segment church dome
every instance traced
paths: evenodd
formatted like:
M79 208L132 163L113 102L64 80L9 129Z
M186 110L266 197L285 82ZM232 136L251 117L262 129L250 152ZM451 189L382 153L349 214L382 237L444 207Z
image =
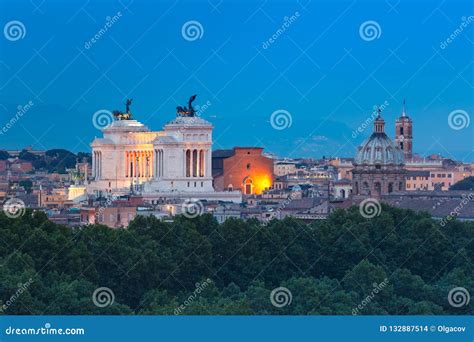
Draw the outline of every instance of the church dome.
M376 166L378 165L382 166L387 165L404 165L404 157L403 153L396 145L386 134L384 131L384 121L379 114L375 122L375 130L370 137L361 144L355 157L355 164L362 165Z

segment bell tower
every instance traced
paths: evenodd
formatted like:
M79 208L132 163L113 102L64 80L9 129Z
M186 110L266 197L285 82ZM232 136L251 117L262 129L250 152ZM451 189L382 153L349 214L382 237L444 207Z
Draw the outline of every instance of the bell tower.
M396 145L402 150L404 154L405 160L408 160L412 158L412 154L413 140L412 131L413 123L411 119L407 116L406 112L405 99L403 102L403 107L401 116L396 120L395 135L396 133L395 139Z

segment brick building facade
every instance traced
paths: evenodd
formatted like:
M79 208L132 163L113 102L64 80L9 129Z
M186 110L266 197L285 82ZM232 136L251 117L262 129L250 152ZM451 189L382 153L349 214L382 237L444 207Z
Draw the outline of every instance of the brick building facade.
M213 152L212 159L212 170L214 181L214 187L217 191L240 190L246 195L255 194L260 194L263 190L270 189L273 183L273 159L262 156L263 148L255 147L236 147L231 150L217 150Z

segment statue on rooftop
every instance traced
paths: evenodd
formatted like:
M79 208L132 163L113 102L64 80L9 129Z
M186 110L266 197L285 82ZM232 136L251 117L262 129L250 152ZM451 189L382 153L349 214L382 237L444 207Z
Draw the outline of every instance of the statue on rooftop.
M178 117L179 116L187 116L194 117L196 112L192 105L192 104L195 100L197 96L198 95L195 95L191 96L188 102L188 107L183 107L179 106L176 108Z
M125 103L126 108L125 113L118 110L113 111L113 115L116 120L131 120L132 118L132 114L130 111L130 107L133 101L133 99L127 99Z
M125 113L130 114L130 107L133 101L133 99L127 99L125 103L126 109Z

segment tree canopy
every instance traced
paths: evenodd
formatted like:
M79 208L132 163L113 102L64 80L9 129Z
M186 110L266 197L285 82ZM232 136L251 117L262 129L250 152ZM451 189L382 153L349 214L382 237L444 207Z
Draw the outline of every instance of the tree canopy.
M18 157L22 160L31 162L35 170L44 170L50 173L56 172L57 173L66 173L66 169L71 169L75 167L77 162L91 162L91 154L89 153L79 152L77 155L69 151L62 149L54 149L50 150L47 150L44 155L37 155L25 150L21 151ZM0 150L0 160L5 157Z
M190 219L178 215L173 222L164 222L152 217L136 217L127 229L113 229L100 225L72 228L49 222L44 213L27 211L22 217L14 219L0 213L0 306L5 305L5 314L167 314L226 315L231 314L254 315L270 314L315 315L441 315L474 314L473 303L458 308L449 304L448 293L454 286L474 290L473 259L474 223L451 220L444 227L425 214L383 205L380 216L370 219L362 218L357 207L335 211L328 218L308 225L293 218L262 224L255 220L230 219L219 225L209 214ZM94 291L101 287L109 288L114 294L114 304L104 307L95 306L92 298ZM271 303L272 290L286 287L292 302L280 307ZM30 278L32 283L17 297L18 285L27 283Z
M474 190L474 177L472 176L465 178L462 180L454 184L450 187L450 190Z
M1 150L0 151L0 160L5 160L11 157L9 153L7 151Z

